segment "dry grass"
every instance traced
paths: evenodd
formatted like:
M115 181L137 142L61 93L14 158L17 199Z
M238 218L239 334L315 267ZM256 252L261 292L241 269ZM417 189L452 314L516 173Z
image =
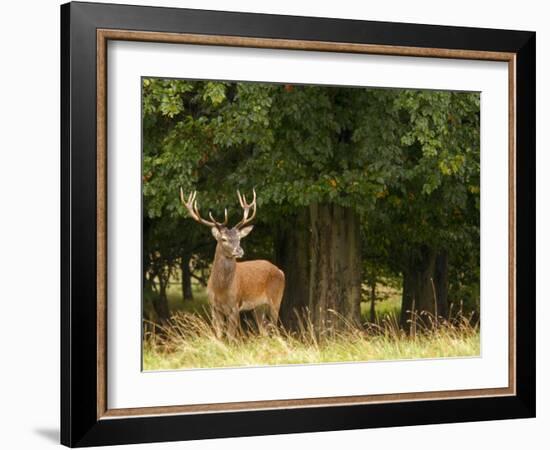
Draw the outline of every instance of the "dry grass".
M395 315L390 315L378 324L371 324L361 328L349 324L341 331L322 334L316 333L313 324L308 318L302 319L299 331L291 332L281 327L272 327L267 330L242 332L233 339L217 339L208 315L184 312L177 312L160 332L154 332L155 328L149 325L144 337L143 360L143 370L156 370L297 364L410 359L478 356L480 352L479 328L465 318L459 316L450 321L425 315L413 318L411 332L407 334L399 328Z

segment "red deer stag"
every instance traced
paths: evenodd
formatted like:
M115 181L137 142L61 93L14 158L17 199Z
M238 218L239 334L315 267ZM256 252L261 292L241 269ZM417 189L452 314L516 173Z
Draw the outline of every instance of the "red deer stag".
M207 286L207 292L212 311L213 324L218 337L223 336L224 322L227 322L227 335L233 338L235 331L240 327L240 312L254 309L262 305L267 305L269 316L273 324L277 323L281 303L285 284L284 272L267 260L256 260L241 262L236 262L236 258L242 258L244 253L239 241L252 231L254 225L248 225L254 218L256 214L256 194L254 190L252 203L247 203L246 197L237 191L239 202L243 210L243 217L240 222L231 228L227 228L228 216L225 208L225 219L223 223L216 221L210 212L210 221L203 219L200 215L196 199L197 191L192 192L186 200L180 187L180 197L190 216L196 221L211 228L211 232L217 243L213 264ZM257 319L260 324L259 315L254 311ZM252 216L248 216L252 207Z

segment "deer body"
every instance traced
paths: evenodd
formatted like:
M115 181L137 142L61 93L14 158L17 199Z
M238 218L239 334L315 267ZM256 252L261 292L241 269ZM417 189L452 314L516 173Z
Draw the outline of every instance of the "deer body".
M207 288L208 294L212 304L216 305L220 309L244 311L250 310L265 304L272 306L274 318L277 319L284 282L284 273L267 260L259 260L243 262L237 262L233 259L228 259L216 252L216 256Z
M242 257L244 253L240 245L240 240L249 234L253 226L245 226L254 218L256 211L256 196L254 191L254 198L252 204L247 204L245 197L238 194L240 203L244 210L244 217L234 228L227 228L227 209L225 213L225 223L218 223L210 214L211 221L207 221L201 218L195 201L196 192L191 194L186 203L181 192L181 199L192 217L200 223L210 226L212 234L217 242L215 255L207 287L208 298L212 309L213 324L218 336L222 336L222 330L226 327L228 336L233 336L240 323L240 312L254 309L263 305L267 305L270 319L275 325L277 321L285 284L285 277L283 272L267 260L257 260L241 262L235 260ZM254 207L252 217L248 217L250 207ZM256 313L256 319L260 322L260 316Z

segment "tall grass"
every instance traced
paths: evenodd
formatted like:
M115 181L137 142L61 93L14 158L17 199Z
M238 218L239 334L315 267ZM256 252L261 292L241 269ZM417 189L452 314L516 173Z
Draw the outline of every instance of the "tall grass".
M149 324L144 335L143 352L143 370L153 370L297 364L430 358L478 356L480 349L479 329L464 317L456 316L451 321L427 315L411 317L411 333L406 333L399 328L396 315L390 314L376 324L368 324L363 327L347 324L344 329L329 333L317 333L309 317L301 318L298 331L289 331L280 326L257 329L248 327L232 339L219 339L205 310L202 314L179 311L161 328Z

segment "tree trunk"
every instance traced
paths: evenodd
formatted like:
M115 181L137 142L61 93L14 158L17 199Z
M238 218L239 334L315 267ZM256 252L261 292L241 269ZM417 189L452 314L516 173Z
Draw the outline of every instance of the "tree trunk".
M424 327L429 327L437 323L439 317L446 317L448 310L447 300L448 296L448 259L446 250L438 253L435 249L423 244L418 251L409 256L407 266L404 271L402 306L401 313L401 325L406 331L410 330L412 321L419 323Z
M403 281L402 300L400 316L400 321L401 327L408 331L410 330L413 307L414 291L414 279L413 275L410 271L409 265L403 270Z
M317 331L331 331L341 329L348 323L355 325L360 322L359 310L361 294L361 266L359 234L360 227L359 218L353 210L330 204L311 204L309 208L311 226L309 286L309 308L312 314L314 326Z
M373 323L376 321L375 305L376 297L376 283L374 280L371 285L370 306L370 322Z
M158 295L153 296L153 306L158 319L161 323L166 321L169 317L169 312L167 294L167 284L168 280L160 274L157 278L158 278L159 284L159 288Z
M448 274L448 254L446 250L443 250L437 255L435 263L435 274L434 281L437 298L438 314L441 317L448 319L449 310L448 299L448 289L449 285Z
M193 300L193 295L191 281L190 256L186 254L182 256L180 264L181 274L182 296L184 301L189 300Z
M299 329L300 321L311 320L317 332L340 329L347 323L356 324L360 322L359 308L361 295L361 266L359 234L360 225L358 217L353 210L334 205L320 205L314 204L301 210L279 230L276 242L276 263L285 273L285 290L280 313L281 321L286 328L293 330Z
M293 219L286 222L279 231L276 240L276 263L285 274L285 289L280 312L280 320L287 329L294 330L299 330L300 320L307 318L309 303L309 277L310 255L309 243L311 234L310 230L309 213L307 208L302 208Z

